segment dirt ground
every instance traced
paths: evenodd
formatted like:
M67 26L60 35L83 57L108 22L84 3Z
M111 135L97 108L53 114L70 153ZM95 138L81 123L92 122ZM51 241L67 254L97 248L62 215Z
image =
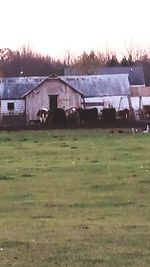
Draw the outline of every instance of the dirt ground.
M11 131L28 130L32 130L51 129L85 129L92 128L111 129L130 129L134 128L135 129L142 130L146 129L147 124L148 125L150 126L150 120L131 121L131 120L126 121L117 119L118 120L110 121L104 121L100 120L96 122L90 122L79 124L74 124L56 125L43 125L39 124L31 125L27 125L7 126L0 126L0 131L9 130L7 131L13 130Z

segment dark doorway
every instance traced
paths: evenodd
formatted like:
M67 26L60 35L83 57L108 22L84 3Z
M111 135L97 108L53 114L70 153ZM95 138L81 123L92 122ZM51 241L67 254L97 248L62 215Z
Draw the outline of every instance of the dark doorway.
M50 110L54 110L58 108L57 103L57 99L58 95L50 95L49 98L49 104Z

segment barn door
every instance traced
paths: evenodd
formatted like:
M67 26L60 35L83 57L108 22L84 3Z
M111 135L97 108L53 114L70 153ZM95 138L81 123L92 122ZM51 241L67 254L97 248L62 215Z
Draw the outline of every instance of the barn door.
M57 99L58 95L50 95L49 98L49 104L50 110L54 110L58 108L57 103Z

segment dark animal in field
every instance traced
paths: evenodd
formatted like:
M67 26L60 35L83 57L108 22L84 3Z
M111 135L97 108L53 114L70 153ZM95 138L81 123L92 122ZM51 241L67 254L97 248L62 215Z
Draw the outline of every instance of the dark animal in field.
M48 116L46 122L47 124L58 125L62 125L66 123L66 115L65 110L61 108L58 108L54 110L50 110L48 114Z
M66 114L64 109L60 108L54 110L50 110L42 109L38 111L37 115L42 125L43 124L50 124L54 125L57 124L57 125L61 124L65 124L66 122Z
M120 134L125 132L122 130L118 130L118 134L119 132Z
M112 121L116 119L116 112L115 108L104 108L102 111L102 120L105 121Z
M66 115L67 123L73 125L71 124L75 124L79 123L79 115L76 108L74 107L70 107L69 109L65 110Z
M88 109L84 109L80 108L76 109L75 108L68 112L61 108L58 108L54 110L48 110L42 109L38 111L37 115L39 118L41 123L44 124L59 125L63 125L67 122L71 124L76 124L80 123L85 122L97 121L98 117L98 112L97 108Z
M124 120L129 120L129 109L125 108L127 109L125 109L118 111L118 113L121 119Z
M67 116L67 123L73 125L79 124L80 122L79 114L77 110L74 111Z
M97 108L87 109L78 108L77 110L79 117L79 119L80 123L85 122L97 121L98 119L98 110Z
M114 133L114 129L110 130L108 132L112 134Z

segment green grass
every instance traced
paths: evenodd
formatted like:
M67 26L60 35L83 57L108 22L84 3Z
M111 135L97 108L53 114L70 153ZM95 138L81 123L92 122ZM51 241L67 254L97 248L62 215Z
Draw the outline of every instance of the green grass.
M0 261L0 266L37 267L50 266L67 267L129 267L150 267L150 144L150 136L146 134L111 134L104 130L94 129L92 130L55 130L8 132L0 132Z

